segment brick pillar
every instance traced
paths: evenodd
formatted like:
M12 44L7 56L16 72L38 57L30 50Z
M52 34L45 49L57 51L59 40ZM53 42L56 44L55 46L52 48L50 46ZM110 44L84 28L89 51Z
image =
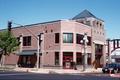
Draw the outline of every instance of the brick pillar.
M95 43L93 43L92 46L91 51L92 49L92 51L91 60L92 58L91 62L93 63L95 60Z
M105 52L106 48L106 45L103 45L103 66L107 65L106 64L106 50Z
M77 63L76 62L76 52L73 52L73 62Z
M59 55L60 59L59 61L61 62L59 62L61 67L63 67L63 52L60 52L60 57Z

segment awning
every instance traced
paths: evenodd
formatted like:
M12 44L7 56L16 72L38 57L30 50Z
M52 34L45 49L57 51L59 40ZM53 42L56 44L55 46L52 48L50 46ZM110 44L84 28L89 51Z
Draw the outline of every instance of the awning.
M17 55L33 55L37 53L37 50L24 50L21 52L17 53Z
M96 44L100 44L103 45L106 43L101 41L97 40L92 41Z
M120 58L120 48L117 49L111 53L111 58Z

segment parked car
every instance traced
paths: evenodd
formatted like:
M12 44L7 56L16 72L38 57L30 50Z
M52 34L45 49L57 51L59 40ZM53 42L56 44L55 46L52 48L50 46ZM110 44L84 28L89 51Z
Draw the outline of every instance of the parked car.
M111 73L109 72L113 73L117 73L120 72L120 64L118 63L109 63L111 64L106 64L106 66L102 68L103 73Z

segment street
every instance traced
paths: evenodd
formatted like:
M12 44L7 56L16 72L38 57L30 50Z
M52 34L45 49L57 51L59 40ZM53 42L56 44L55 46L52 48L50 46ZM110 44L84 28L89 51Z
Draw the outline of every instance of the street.
M98 74L92 73L86 73L82 74L84 73L78 74L72 74L74 75L68 74L42 74L34 73L20 72L12 72L6 71L8 72L2 72L1 70L0 75L0 80L120 80L119 78L113 78L108 75L110 74L106 74L98 73L100 74L96 73Z

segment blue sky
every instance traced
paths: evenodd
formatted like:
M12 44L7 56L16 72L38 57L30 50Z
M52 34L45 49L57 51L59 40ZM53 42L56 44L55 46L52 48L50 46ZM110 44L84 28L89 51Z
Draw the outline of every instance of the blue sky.
M28 24L38 23L43 22L56 20L63 19L69 19L73 17L78 14L85 9L89 10L92 13L99 18L103 19L105 22L105 27L107 35L107 38L120 38L120 5L120 0L0 0L0 29L3 29L7 27L7 22L8 20L12 20L13 22L18 23L23 25ZM16 26L15 24L14 26Z

